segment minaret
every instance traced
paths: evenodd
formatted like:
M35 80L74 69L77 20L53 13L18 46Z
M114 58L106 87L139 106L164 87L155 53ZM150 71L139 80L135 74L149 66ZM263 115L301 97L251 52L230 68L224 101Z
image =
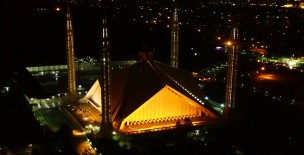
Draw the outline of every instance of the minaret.
M178 10L175 2L175 7L174 7L172 23L171 30L171 53L170 66L173 67L178 68L178 56L179 50L178 52L179 38L179 29L178 14Z
M71 18L69 0L67 3L67 12L66 17L67 17L66 42L67 63L68 81L68 96L69 102L73 102L76 101L77 97L76 88L76 84L75 67L75 63L74 48L73 31L72 27L72 23Z
M231 112L235 107L235 101L237 85L237 80L238 60L238 34L238 28L236 24L233 28L232 26L231 38L231 42L229 44L231 45L227 45L231 48L228 51L228 56L227 73L226 84L225 107L223 113L224 117L228 118Z
M101 132L101 136L104 138L108 138L111 136L113 127L112 126L111 110L110 89L111 80L110 79L111 75L110 64L110 46L108 32L106 18L103 18L102 22L101 35L102 41L100 58L101 66L101 77L100 81L101 91L101 114L102 112L101 126L100 130Z

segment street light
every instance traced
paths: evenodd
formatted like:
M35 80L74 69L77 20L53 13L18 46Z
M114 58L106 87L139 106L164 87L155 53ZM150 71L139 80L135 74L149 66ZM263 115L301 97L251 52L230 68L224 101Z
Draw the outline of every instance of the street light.
M231 41L227 41L226 44L227 46L231 46L233 43Z

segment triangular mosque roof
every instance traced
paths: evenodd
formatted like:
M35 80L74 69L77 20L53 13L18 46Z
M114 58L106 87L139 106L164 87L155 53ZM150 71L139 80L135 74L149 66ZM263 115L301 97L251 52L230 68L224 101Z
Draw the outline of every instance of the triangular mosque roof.
M189 98L194 101L201 104L213 113L218 114L215 110L205 102L203 98L204 96L197 84L191 73L186 71L168 66L155 61L140 61L124 69L113 73L112 72L111 81L111 104L113 119L118 118L123 119L129 115L167 85L171 87ZM87 96L86 97L100 105L101 100L95 100L99 98L95 97L92 98L92 90L90 90ZM94 92L100 92L96 88L96 86L93 86Z

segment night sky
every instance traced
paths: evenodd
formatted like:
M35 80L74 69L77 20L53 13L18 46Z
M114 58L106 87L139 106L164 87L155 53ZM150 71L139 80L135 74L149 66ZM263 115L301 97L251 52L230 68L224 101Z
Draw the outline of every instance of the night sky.
M65 30L66 26L65 9L62 4L55 1L39 1L35 0L15 2L17 1L5 1L3 27L3 32L1 36L1 56L2 62L7 62L11 64L20 64L26 66L64 64L66 60L65 45ZM132 16L122 14L122 15L114 20L109 18L109 29L112 53L111 54L112 60L138 60L138 52L147 48L155 52L155 58L162 62L168 63L170 55L170 29L164 29L161 27L155 27L153 32L151 28L143 24L136 24L132 23ZM91 56L97 59L99 55L101 10L74 6L72 8L72 20L74 32L74 44L76 57L82 57ZM36 11L41 8L46 8L48 11ZM56 6L62 7L60 11L55 10ZM185 40L193 39L185 36Z
M2 10L1 34L1 46L0 46L2 62L10 62L19 63L27 66L64 64L66 60L65 45L65 8L62 1L50 0L14 0L16 1L4 0ZM140 14L144 15L148 12L133 12L128 9L130 8L134 10L139 9L130 4L129 8L114 18L109 18L109 30L111 42L111 52L112 60L136 60L139 51L147 47L155 53L155 58L160 61L168 64L170 55L170 29L165 29L162 24L153 26L140 22L133 22L133 17L137 19ZM214 8L208 9L200 9L191 16L180 14L180 21L195 24L190 26L183 24L180 28L180 53L181 63L187 64L192 63L201 63L200 69L210 65L224 60L225 55L220 55L212 50L215 42L214 40L215 36L221 33L229 33L230 29L228 23L221 23L220 16L212 16L212 11L223 12L228 12L230 11ZM252 14L248 12L240 14L246 18L254 18L254 15L261 13L260 18L254 20L242 21L240 33L245 37L250 38L252 35L257 41L261 40L265 43L272 43L275 51L292 52L300 51L303 47L301 42L304 39L300 33L295 35L299 28L302 33L302 24L293 21L300 21L303 17L299 14L299 19L293 16L296 12L289 11L290 23L286 33L288 33L284 39L275 32L285 26L283 22L273 20L269 22L263 19L266 16L272 16L272 14L265 14L264 12L274 11L274 15L278 15L282 16L283 13L279 14L274 9L256 10L252 9ZM89 56L98 58L99 54L101 14L101 11L95 8L72 5L72 20L74 32L75 54L78 58ZM197 0L193 0L192 3L180 0L181 7L195 9L192 5L197 3ZM202 27L203 33L199 34L195 31L197 27ZM268 30L274 30L272 38L268 38ZM192 52L198 52L198 57L194 61ZM192 18L195 15L205 15L198 19ZM57 6L61 7L60 11L54 10ZM46 11L38 10L46 7ZM194 51L189 50L194 47ZM151 15L151 19L155 15ZM194 66L186 66L189 68Z
M29 36L30 36L30 32L28 31L30 27L30 21L31 17L29 3L20 2L16 3L16 1L12 1L6 0L4 3L4 7L2 7L2 11L3 11L2 15L4 18L1 23L2 27L1 29L2 33L1 38L1 60L6 62L12 62L16 63L19 62L25 58L29 57L31 56L27 55L29 48L26 47L29 46L30 41Z

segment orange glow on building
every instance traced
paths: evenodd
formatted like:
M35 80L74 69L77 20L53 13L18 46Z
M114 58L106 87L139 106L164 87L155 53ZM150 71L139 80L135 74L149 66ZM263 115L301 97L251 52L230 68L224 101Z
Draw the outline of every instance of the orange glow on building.
M283 7L288 8L290 8L294 6L291 4L286 4L284 5L283 6Z
M304 2L301 2L299 5L300 8L303 9L304 9Z
M262 74L256 77L258 78L256 79L261 80L276 80L277 79L276 75L270 74Z
M267 54L267 50L258 48L253 48L249 50L252 50L250 51L257 53L261 55L263 55Z
M171 129L176 128L177 125L199 125L211 120L214 120L218 118L219 114L213 107L201 99L204 97L193 77L191 72L185 72L169 66L165 66L155 62L146 61L142 61L124 70L117 72L111 78L111 82L113 85L111 87L111 120L114 130L117 132L129 134ZM85 104L90 104L97 109L101 114L100 107L102 106L101 99L101 89L99 80L96 81L81 102Z
M113 121L114 128L120 132L126 133L135 132L144 132L147 130L154 130L152 131L161 130L164 128L175 128L178 121L182 124L185 124L185 119L190 119L192 124L202 124L207 120L219 118L215 114L196 101L194 101L171 87L167 85L166 86L145 102L133 112L125 118L121 119L121 123L116 122L118 121ZM101 100L100 91L101 91L98 79L91 88L85 97L85 101L86 100L91 104L98 110L100 111L101 102L97 102ZM111 120L115 120L114 115L113 115Z
M141 128L149 126L152 124L162 122L162 126L174 126L177 124L172 122L182 121L186 118L196 118L196 122L202 122L204 119L204 117L216 118L218 117L198 103L192 100L170 87L170 86L166 85L166 86L127 117L123 120L119 128L120 131L123 131L130 126L142 125Z
M80 131L76 130L72 130L72 134L75 136L83 136L84 133Z

